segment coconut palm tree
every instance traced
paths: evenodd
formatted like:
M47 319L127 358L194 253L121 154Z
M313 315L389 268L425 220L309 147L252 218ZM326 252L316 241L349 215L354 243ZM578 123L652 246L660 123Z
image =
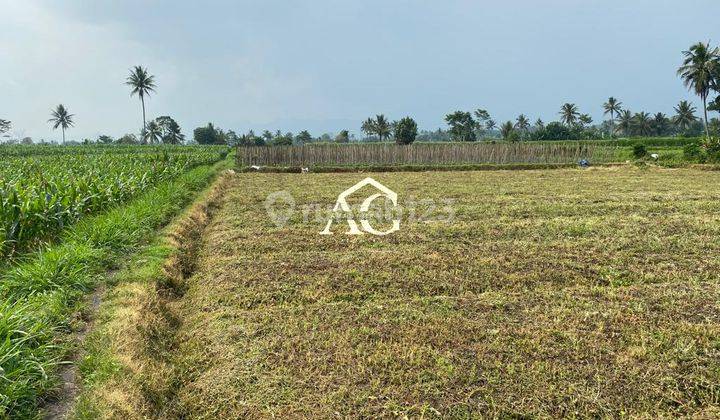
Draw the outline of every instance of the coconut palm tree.
M581 114L578 119L581 125L586 126L592 124L593 119L592 118L590 115L586 114Z
M516 128L523 131L529 129L530 125L530 123L526 116L524 114L520 114L516 120L515 127Z
M369 118L363 122L361 126L361 131L365 133L367 137L369 137L376 133L375 121L371 118Z
M617 128L623 131L624 135L627 137L631 136L633 125L633 113L629 110L621 110L618 115L618 124Z
M649 114L645 112L639 112L633 116L633 127L636 133L641 136L648 136L652 134L653 130L653 126L651 118Z
M65 142L65 130L68 128L73 126L74 124L73 120L74 114L70 114L65 106L60 103L55 109L51 111L52 118L47 121L53 123L53 129L57 129L59 126L62 130L62 139L63 145Z
M687 101L683 100L674 108L676 114L673 119L674 123L682 130L686 130L697 118L694 114L697 109Z
M523 114L521 114L517 117L516 122L514 127L520 132L521 137L524 137L530 127L530 123L526 116Z
M485 126L486 130L490 131L495 129L497 126L496 122L492 119L488 119L485 123Z
M661 136L666 135L669 130L670 124L669 120L665 114L661 112L659 112L654 115L653 122L653 127L656 135Z
M614 135L614 124L615 120L614 116L619 113L622 109L622 102L618 101L615 97L609 97L607 102L603 105L604 109L604 115L610 114L610 136Z
M543 129L545 126L544 121L543 123L542 119L538 118L535 123L535 128L538 129Z
M502 136L502 138L507 140L511 135L514 129L514 125L512 121L508 121L506 122L500 126L500 132Z
M682 52L685 58L682 66L678 69L677 73L682 79L686 87L694 91L701 99L703 104L704 120L706 135L709 139L708 119L707 112L707 98L711 90L716 84L716 78L720 72L720 49L717 47L712 48L708 45L700 42L691 46L689 50Z
M143 123L141 133L145 131L147 125L146 121L145 100L145 96L149 97L150 93L155 91L156 84L155 86L154 76L149 74L146 69L141 66L135 66L131 71L125 83L132 88L131 92L131 96L138 95L141 101L142 109Z
M161 128L159 124L155 121L150 121L147 125L144 131L144 136L143 141L150 144L159 143L163 133Z
M380 141L383 141L383 139L389 137L391 133L392 129L390 122L386 118L383 114L381 114L376 116L375 123L375 132L378 136Z
M576 104L565 103L561 108L560 114L562 122L568 126L574 124L577 120L579 113Z

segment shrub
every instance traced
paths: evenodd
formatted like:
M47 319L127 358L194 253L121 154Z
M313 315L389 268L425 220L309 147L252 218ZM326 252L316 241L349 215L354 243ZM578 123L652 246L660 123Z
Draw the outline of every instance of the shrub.
M546 126L532 133L531 138L533 140L568 140L573 137L571 131L567 127L562 124L558 122L551 122Z
M720 162L720 140L711 138L705 142L704 147L706 154L708 160L714 163Z
M683 155L686 160L696 161L700 161L700 162L704 161L704 154L702 149L699 144L695 143L688 143L683 148Z
M417 136L417 125L413 118L406 117L398 121L395 127L395 140L397 144L405 145L410 144L414 142Z
M647 150L645 145L641 143L638 143L633 146L633 156L637 159L644 158L647 154Z

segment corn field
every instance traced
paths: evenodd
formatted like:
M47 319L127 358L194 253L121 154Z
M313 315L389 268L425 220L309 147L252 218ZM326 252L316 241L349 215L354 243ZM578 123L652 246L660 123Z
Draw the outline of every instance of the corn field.
M549 144L515 143L484 144L470 143L417 143L407 146L388 144L316 145L296 146L239 147L237 151L237 161L240 166L260 165L275 166L303 166L368 165L432 165L477 164L545 163L551 164L574 163L584 159L597 163L614 161L617 155L617 147L577 143L573 144Z
M157 154L156 149L140 147L115 149L87 146L80 149L52 147L35 147L36 155L30 154L31 148L21 146L14 148L5 146L0 149L0 256L5 257L25 248L51 238L65 227L85 215L100 211L125 201L159 182L171 179L195 166L216 162L227 154L227 149L211 148L168 148Z

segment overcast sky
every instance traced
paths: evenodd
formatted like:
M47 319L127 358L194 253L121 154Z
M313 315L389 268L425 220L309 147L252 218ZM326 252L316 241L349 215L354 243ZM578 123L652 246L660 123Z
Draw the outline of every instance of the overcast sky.
M562 102L573 102L597 120L602 118L602 104L610 95L618 97L628 109L670 113L680 99L696 99L685 90L675 73L683 49L700 40L720 43L720 0L630 0L472 1L466 0L418 1L403 0L205 1L157 0L0 0L0 117L13 121L14 135L57 140L61 133L51 131L48 122L50 109L61 102L75 114L76 127L68 132L69 139L138 132L141 125L140 103L123 83L131 66L142 63L156 76L157 92L146 104L149 118L167 114L177 119L186 134L207 121L238 132L254 129L309 130L314 135L346 128L357 133L362 119L380 112L395 120L407 115L414 117L423 130L444 126L443 116L452 110L486 108L499 123L521 113L548 121L555 119Z

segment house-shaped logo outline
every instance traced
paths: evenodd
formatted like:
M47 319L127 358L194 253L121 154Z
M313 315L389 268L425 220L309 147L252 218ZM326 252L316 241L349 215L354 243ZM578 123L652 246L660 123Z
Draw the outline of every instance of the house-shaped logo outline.
M397 193L370 177L367 177L341 193L338 197L335 205L333 209L333 214L341 210L350 213L351 209L346 199L351 195L369 184L382 192L377 193L367 198L362 204L360 210L362 212L367 212L372 202L377 198L384 196L390 199L394 206L398 206L398 197ZM363 217L360 222L365 232L380 236L386 235L399 230L400 219L393 219L393 227L386 231L378 231L373 228L367 219ZM350 230L346 234L359 235L365 233L359 229L354 219L348 218L347 220ZM323 235L331 235L334 233L330 229L333 221L333 217L331 217L325 228L320 234Z

